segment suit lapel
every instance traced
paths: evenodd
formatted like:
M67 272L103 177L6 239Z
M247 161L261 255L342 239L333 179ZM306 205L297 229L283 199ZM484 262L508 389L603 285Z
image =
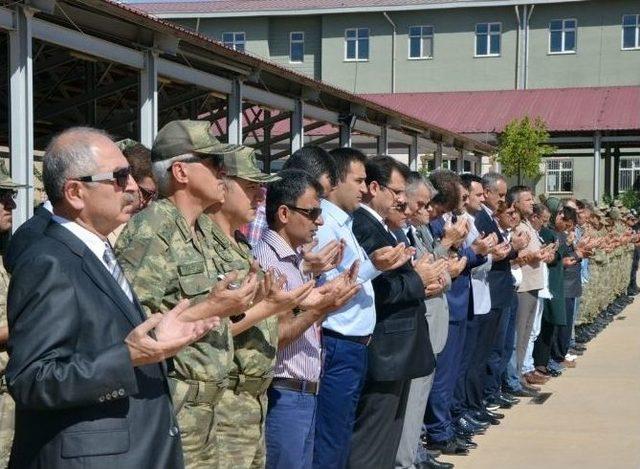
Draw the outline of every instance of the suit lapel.
M385 227L367 210L363 208L360 208L361 213L365 215L370 222L374 225L380 234L382 236L389 241L389 243L393 246L397 245L397 241L393 235L385 229Z

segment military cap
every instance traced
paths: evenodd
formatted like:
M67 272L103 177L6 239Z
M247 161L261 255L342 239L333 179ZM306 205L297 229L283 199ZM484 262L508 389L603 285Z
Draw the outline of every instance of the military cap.
M227 176L237 177L246 180L261 183L268 183L277 181L282 178L276 175L271 175L261 172L256 161L255 151L252 147L242 146L235 151L224 155L224 165Z
M116 142L116 146L123 152L129 149L137 146L141 146L145 148L146 148L144 145L139 142L132 139L126 138L127 139L123 139Z
M24 184L18 184L13 181L3 161L0 164L0 190L4 189L5 190L10 189L8 190L13 190L24 187L28 186Z
M204 155L216 155L223 156L228 153L234 152L242 146L236 145L223 144L213 135L210 123L206 121L182 120L176 120L168 123L158 132L152 148L152 162L163 161L185 154L192 153L197 156Z

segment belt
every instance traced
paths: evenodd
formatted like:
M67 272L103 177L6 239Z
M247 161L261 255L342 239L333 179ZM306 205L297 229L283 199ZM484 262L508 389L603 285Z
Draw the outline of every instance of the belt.
M169 376L168 380L171 392L176 402L180 401L195 404L210 404L215 405L221 398L224 390L228 387L228 380L217 383L191 380L180 380Z
M329 329L323 328L322 331L323 334L330 337L336 338L358 343L367 346L370 344L372 338L371 334L364 336L360 336L344 335L335 331Z
M317 394L318 390L318 382L313 382L289 378L284 378L274 377L271 383L272 387L279 388L311 394Z
M236 395L243 391L257 397L264 393L268 388L272 381L272 375L266 375L261 377L251 376L243 374L236 375L231 375L229 381L229 389L234 391Z

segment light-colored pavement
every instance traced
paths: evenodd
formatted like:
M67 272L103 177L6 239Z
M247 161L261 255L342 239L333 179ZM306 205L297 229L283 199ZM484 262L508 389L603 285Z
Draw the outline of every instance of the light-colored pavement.
M457 469L528 469L574 469L640 469L640 296L601 333L587 345L588 349L578 360L576 368L566 370L561 377L553 379L543 386L543 391L552 393L543 405L531 404L527 398L513 408L503 411L506 415L500 425L490 428L486 434L474 437L479 446L466 457L442 456L441 460L454 463Z

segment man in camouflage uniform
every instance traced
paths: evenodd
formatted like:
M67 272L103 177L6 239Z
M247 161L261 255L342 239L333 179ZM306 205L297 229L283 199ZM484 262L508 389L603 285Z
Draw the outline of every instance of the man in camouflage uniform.
M116 254L146 313L166 312L185 298L192 301L185 313L189 317L227 316L240 313L249 307L257 288L255 274L248 275L238 290L227 289L229 280L221 282L215 287L218 271L211 255L210 236L213 222L202 212L209 207L224 200L224 154L237 151L237 146L220 144L211 133L208 121L172 121L159 132L152 149L153 174L162 199L152 203L143 211L133 217L118 238ZM218 464L216 437L216 407L228 382L228 376L233 364L233 345L228 319L223 319L222 326L182 351L170 363L170 383L182 439L186 468L216 468Z
M5 380L5 371L8 360L6 349L8 338L7 309L7 294L9 283L9 276L3 265L2 258L0 258L0 366L0 467L5 468L8 463L13 439L15 410L14 401L8 393ZM21 186L12 181L4 165L0 163L0 236L7 236L12 229L12 212L16 207L14 200L17 188Z

